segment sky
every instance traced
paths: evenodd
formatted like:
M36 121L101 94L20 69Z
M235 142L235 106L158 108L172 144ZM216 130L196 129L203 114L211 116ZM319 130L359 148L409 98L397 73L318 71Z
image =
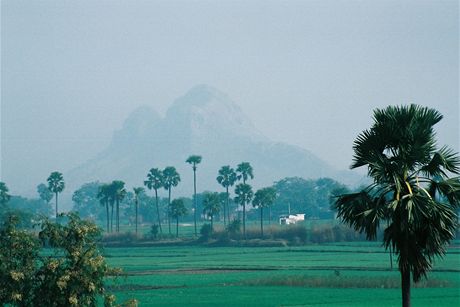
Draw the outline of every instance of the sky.
M37 1L1 0L1 157L0 180L5 181L14 194L34 190L37 184L45 181L51 171L72 169L94 156L108 145L114 131L120 128L130 112L142 105L149 105L163 115L173 101L198 84L209 84L228 94L242 109L260 131L275 141L281 141L308 149L336 168L347 169L352 161L352 144L357 135L372 124L372 110L390 105L414 103L436 108L445 116L436 129L439 142L459 150L459 1L156 1L87 0L75 1Z

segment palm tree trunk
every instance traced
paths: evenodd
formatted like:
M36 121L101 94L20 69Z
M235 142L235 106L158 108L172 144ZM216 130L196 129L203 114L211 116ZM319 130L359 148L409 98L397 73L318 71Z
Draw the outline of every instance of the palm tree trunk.
M58 217L58 194L56 191L55 195L55 199L56 215L56 220Z
M161 235L162 233L161 220L160 215L158 199L158 192L156 188L155 190L156 206L157 212L158 222L160 233Z
M246 239L246 229L245 225L246 211L245 209L246 205L245 200L243 203L243 233L245 241Z
M168 215L167 213L168 217L168 224L169 234L171 234L171 229L170 212L171 196L171 187L169 187L168 192Z
M223 205L223 209L224 225L224 229L226 225L226 203L224 203ZM222 220L222 216L220 214L220 220Z
M178 239L179 226L178 228L179 221L179 217L177 217L176 220L176 236Z
M119 230L119 200L117 197L116 204L116 231L118 234Z
M271 205L270 207L269 205L269 225L271 225L272 215Z
M193 169L194 177L194 222L195 238L197 235L197 206L196 189L196 168L194 165Z
M411 276L410 269L402 269L401 272L401 278L402 298L402 306L405 307L410 307L410 295L411 279L410 281Z
M261 234L262 240L264 236L263 229L263 207L261 207L260 210L260 215L261 219L260 223L261 229Z
M136 206L135 210L136 208L135 217L135 226L136 236L137 238L138 232L138 200L136 197Z
M109 205L107 200L106 202L106 206L107 222L107 233L109 233L109 223L110 219L109 212Z
M213 215L211 215L211 234L213 231Z
M111 220L110 224L111 222L110 228L110 232L113 232L113 226L114 210L114 206L112 203L111 208Z
M226 203L227 209L227 219L228 223L230 223L230 219L229 206L229 188L227 185L226 189L227 197Z

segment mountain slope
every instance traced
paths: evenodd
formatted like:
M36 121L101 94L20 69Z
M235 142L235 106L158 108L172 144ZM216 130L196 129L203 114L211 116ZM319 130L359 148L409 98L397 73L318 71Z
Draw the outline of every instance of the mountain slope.
M221 190L215 179L219 168L224 165L235 166L244 160L253 164L255 177L253 183L255 187L270 185L276 180L289 176L300 176L306 178L331 177L349 184L357 182L360 177L350 172L337 171L307 150L283 143L274 143L258 131L240 109L228 96L214 88L204 85L200 85L193 88L183 96L177 99L162 118L154 111L147 107L143 107L133 112L125 122L121 130L115 132L110 146L96 157L68 173L68 182L71 187L76 188L86 182L95 180L104 181L119 179L126 181L129 187L141 185L149 169L153 167L163 168L170 165L177 168L183 180L173 193L177 195L190 195L192 190L192 169L185 161L190 154L200 154L204 159L198 167L197 177L198 181L198 190Z

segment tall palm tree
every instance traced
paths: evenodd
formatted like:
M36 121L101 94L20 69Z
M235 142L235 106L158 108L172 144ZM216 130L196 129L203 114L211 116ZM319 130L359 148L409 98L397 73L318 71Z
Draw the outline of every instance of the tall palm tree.
M120 203L125 197L127 192L125 188L125 184L123 181L119 180L113 180L111 186L112 184L112 196L115 201L116 205L116 232L120 232L120 212L119 207Z
M176 219L176 237L178 237L179 232L179 228L178 226L179 222L179 218L186 215L187 214L187 210L182 199L176 199L171 202L171 203L169 207L169 214L171 217Z
M65 185L62 173L56 171L51 173L49 177L47 178L48 186L49 190L55 194L56 214L56 219L58 216L58 194L62 192L64 190L65 186Z
M190 155L186 161L186 162L192 165L193 172L194 178L194 226L195 236L197 236L197 206L196 187L196 169L197 169L196 165L200 163L201 163L202 157L198 155Z
M145 189L142 187L135 187L133 188L135 199L135 228L136 236L138 233L138 206L139 196L145 192Z
M235 194L237 195L235 198L235 202L239 204L243 207L243 233L245 240L246 238L246 229L245 225L246 217L246 204L250 203L253 197L253 193L252 188L249 184L241 183L236 186L235 190Z
M160 169L156 168L152 168L147 175L147 180L144 181L144 185L149 189L153 189L155 192L155 200L157 213L158 227L159 225L160 234L162 234L161 220L159 206L158 190L164 187L164 177L163 173Z
M107 234L110 230L110 226L109 221L110 223L109 208L109 200L111 195L110 191L110 187L111 188L109 184L102 184L99 188L99 190L97 196L101 204L101 205L105 206L106 210L107 224Z
M254 198L252 202L253 207L261 208L260 209L260 219L261 235L262 239L264 237L263 226L263 209L267 207L270 207L274 202L276 198L276 190L272 187L268 187L260 189L254 194Z
M226 206L224 206L224 225L226 225L226 212L227 214L227 219L229 222L229 187L233 186L237 179L237 177L236 173L233 168L227 165L228 166L222 166L220 170L218 171L218 175L216 179L219 184L223 186L226 190Z
M4 182L0 182L0 205L1 207L5 207L8 202L9 201L11 197L9 193L8 195L9 190L5 183Z
M164 181L164 187L168 192L168 224L169 234L171 234L170 216L170 212L169 208L171 205L171 188L177 186L180 181L180 176L178 172L176 171L175 167L169 166L170 167L166 167L163 171Z
M206 193L205 193L203 201L203 212L208 216L211 218L211 231L213 231L213 224L214 216L220 212L220 200L219 193L215 192L209 193L210 192Z
M246 184L246 182L249 178L252 179L254 178L253 171L253 169L249 162L243 162L239 164L238 164L236 169L237 175L238 180L243 180L243 184Z
M398 265L401 276L402 302L403 307L410 306L411 275L414 282L419 281L431 269L434 256L444 256L446 246L453 237L457 222L455 209L460 205L460 177L449 178L448 174L460 174L460 160L457 154L447 147L437 149L433 127L443 116L436 110L415 105L396 107L392 106L374 111L374 122L371 128L362 132L354 142L354 160L351 168L367 166L369 175L375 182L357 193L345 194L338 197L334 205L340 218L358 231L366 233L367 239L375 239L378 227L385 227L383 243L386 248L392 247L394 252L398 257Z

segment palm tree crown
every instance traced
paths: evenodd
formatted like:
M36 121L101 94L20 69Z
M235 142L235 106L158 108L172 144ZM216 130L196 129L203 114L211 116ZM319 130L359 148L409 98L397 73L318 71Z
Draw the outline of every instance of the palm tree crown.
M65 186L65 185L62 173L55 171L54 173L53 171L47 179L48 185L49 190L53 192L54 193L60 193L64 190Z
M219 194L220 193L214 192L210 193L210 192L204 194L203 205L203 212L208 216L211 218L211 230L213 227L214 216L220 212L220 204L221 200Z
M398 263L402 279L403 306L410 306L410 273L415 283L431 269L433 258L444 254L446 245L453 237L456 224L456 209L459 205L460 195L460 177L448 178L448 173L459 174L460 168L460 158L448 147L436 148L435 135L433 126L442 119L442 115L436 110L415 105L396 107L392 106L374 111L374 125L359 135L354 144L354 158L352 168L367 166L369 175L375 182L358 193L347 194L339 196L334 205L338 213L338 217L358 231L366 233L368 239L375 239L380 224L385 221L384 244L386 248L392 247L398 256Z
M218 172L218 177L216 178L217 182L223 186L225 188L233 186L237 179L237 177L236 173L233 168L232 169L229 165L221 167L221 168Z
M200 163L201 163L202 157L198 155L190 155L186 161L186 163L192 164L193 170L196 170L196 165Z
M253 179L254 177L253 173L253 169L249 162L241 162L237 167L236 171L238 174L237 179L238 177L238 180L242 179L244 184L249 178Z
M167 190L168 190L172 187L174 187L178 185L178 184L181 180L179 173L177 172L175 167L169 166L170 167L166 167L163 171L164 180L163 183L163 187Z

